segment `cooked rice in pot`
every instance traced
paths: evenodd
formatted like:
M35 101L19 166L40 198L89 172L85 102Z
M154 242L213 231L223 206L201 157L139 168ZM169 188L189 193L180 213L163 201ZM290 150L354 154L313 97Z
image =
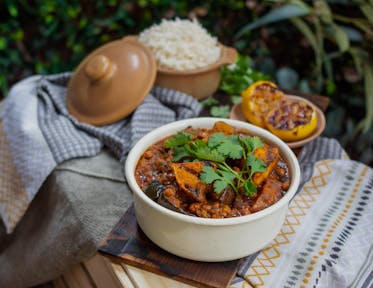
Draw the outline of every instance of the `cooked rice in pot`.
M163 19L160 24L152 26L140 33L139 40L147 46L153 51L159 67L162 68L176 70L190 70L204 67L216 62L220 57L221 49L218 45L217 39L213 37L195 20L194 21L177 19L173 20L169 20Z

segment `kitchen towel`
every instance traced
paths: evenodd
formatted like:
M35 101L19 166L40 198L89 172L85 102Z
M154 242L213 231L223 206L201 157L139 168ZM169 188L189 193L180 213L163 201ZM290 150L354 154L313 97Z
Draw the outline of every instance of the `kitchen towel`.
M64 73L48 76L33 76L26 79L13 86L3 106L0 127L0 215L5 225L7 233L11 233L26 211L44 181L57 165L69 159L80 157L88 157L96 155L106 146L122 164L133 144L148 132L164 124L178 120L197 116L202 108L199 102L191 96L176 91L158 87L154 87L142 103L132 114L112 124L104 126L94 126L80 122L68 113L66 106L66 89L71 73Z

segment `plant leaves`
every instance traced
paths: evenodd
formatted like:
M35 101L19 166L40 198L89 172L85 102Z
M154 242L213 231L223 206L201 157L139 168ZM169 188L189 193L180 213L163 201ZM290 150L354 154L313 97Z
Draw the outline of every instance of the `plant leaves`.
M244 193L246 196L252 196L257 192L257 188L254 183L250 180L246 181L243 185Z
M333 22L332 13L332 12L329 6L326 1L321 0L317 0L315 2L314 0L314 5L316 16L317 14L319 18L323 23L327 24L331 24Z
M369 59L369 54L364 50L358 47L351 47L348 52L350 53L352 57L356 68L360 75L363 73L363 63Z
M362 42L364 38L361 32L358 30L352 27L341 25L338 26L346 33L346 34L349 40L355 42Z
M182 132L178 132L177 134L170 138L166 141L165 146L166 148L170 148L178 146L181 146L187 144L190 140L191 142L191 138L190 134Z
M227 105L223 105L219 106L213 106L210 111L211 116L215 117L224 118L229 118L230 111L230 107Z
M346 32L340 27L337 25L333 23L332 25L333 31L333 36L341 52L345 52L349 49L350 45L350 42Z
M206 164L203 168L201 173L200 174L200 178L203 183L210 184L214 181L218 179L220 179L220 177L211 166L206 166Z
M297 72L295 70L288 67L281 67L276 73L276 77L278 85L283 89L294 89L297 85L299 80L299 76Z
M366 114L364 119L362 120L364 124L363 125L363 133L364 133L368 132L373 123L373 66L369 63L365 63L364 66L364 86L365 90L366 110Z
M266 166L263 160L254 156L255 155L252 154L248 155L248 156L246 160L247 163L248 164L246 165L251 167L250 176L250 179L252 175L257 172L262 172L266 171Z
M291 19L290 20L293 24L306 38L309 43L313 49L315 53L317 53L318 47L317 37L315 35L307 23L301 19L297 17Z
M304 6L293 4L287 4L280 7L281 8L274 9L269 12L255 21L248 24L243 27L236 33L235 37L237 38L241 37L244 33L264 25L284 20L307 15L310 13L310 9L308 9Z
M359 5L360 8L363 13L371 24L373 24L373 6L371 6L372 4L371 5L367 3L368 4Z

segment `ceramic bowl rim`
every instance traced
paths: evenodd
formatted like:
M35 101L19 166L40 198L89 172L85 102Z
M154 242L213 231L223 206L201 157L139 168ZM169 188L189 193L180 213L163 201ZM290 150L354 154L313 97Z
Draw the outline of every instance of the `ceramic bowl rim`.
M300 178L300 169L298 161L294 153L280 138L261 128L245 122L237 120L208 117L201 117L199 118L192 118L176 121L162 126L150 132L141 138L133 147L129 153L125 163L125 175L128 183L133 193L148 205L162 214L171 218L184 222L194 224L210 226L229 226L252 222L256 220L270 215L275 211L282 208L285 204L287 206L299 188ZM229 124L245 129L254 134L258 134L266 140L276 144L280 149L281 153L286 159L290 169L292 178L290 187L283 197L276 203L260 211L248 215L236 217L219 219L204 218L186 215L173 211L162 206L152 200L141 190L136 181L134 171L140 157L150 145L185 128L190 126L201 127L211 127L217 121L223 121Z

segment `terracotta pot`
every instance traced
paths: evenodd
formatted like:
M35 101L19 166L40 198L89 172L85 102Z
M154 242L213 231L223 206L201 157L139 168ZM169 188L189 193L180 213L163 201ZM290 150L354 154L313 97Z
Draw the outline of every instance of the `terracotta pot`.
M180 91L190 95L198 99L203 99L213 94L219 87L221 76L220 70L221 66L234 63L238 52L233 48L225 46L220 44L221 48L221 57L217 62L205 67L193 70L180 71L158 68L155 85Z

